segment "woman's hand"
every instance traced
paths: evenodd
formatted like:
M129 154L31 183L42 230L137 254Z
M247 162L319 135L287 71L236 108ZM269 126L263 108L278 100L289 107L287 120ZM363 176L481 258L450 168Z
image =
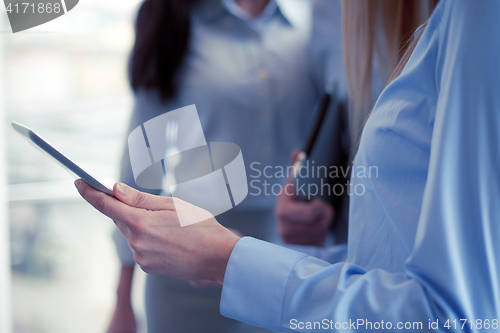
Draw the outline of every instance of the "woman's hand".
M295 195L287 195L284 190L276 202L275 213L278 233L286 244L292 244L322 246L327 235L334 215L333 207L329 204L320 199L314 199L310 201L298 201Z
M295 194L295 190L292 179L289 179L283 188L284 189L278 198L275 208L275 214L278 232L285 243L292 244L322 246L327 235L334 216L334 210L332 206L320 199L316 198L309 201L299 201ZM292 165L299 151L295 150L292 154Z
M191 213L196 214L196 210L202 210L178 199L156 196L140 192L122 183L115 183L113 190L115 198L96 190L81 180L76 180L75 184L83 198L102 213L112 219L127 239L134 255L134 259L146 273L163 274L190 280L210 280L222 283L226 267L231 253L239 237L219 224L213 217L201 222L187 226L181 228L176 212L175 205L182 205Z

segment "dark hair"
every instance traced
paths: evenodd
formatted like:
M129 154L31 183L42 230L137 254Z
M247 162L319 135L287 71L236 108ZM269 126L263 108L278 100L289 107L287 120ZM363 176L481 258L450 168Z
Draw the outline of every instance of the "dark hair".
M190 12L197 0L144 0L138 12L135 27L136 39L131 54L129 66L129 78L132 89L136 91L140 88L148 88L157 89L163 101L173 98L177 92L177 76L187 52L190 38Z

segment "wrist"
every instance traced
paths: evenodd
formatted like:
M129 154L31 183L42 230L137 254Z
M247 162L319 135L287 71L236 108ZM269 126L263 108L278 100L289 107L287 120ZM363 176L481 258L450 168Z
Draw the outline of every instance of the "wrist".
M123 265L121 269L119 281L117 291L117 302L120 303L125 302L125 304L130 302L131 298L131 294L132 284L133 278L134 266L127 266Z
M131 302L131 294L130 289L127 293L127 291L123 291L119 289L118 288L117 295L117 303L122 304L132 303Z
M224 283L225 272L232 252L236 244L241 238L230 231L231 236L230 234L227 239L220 243L220 249L218 259L216 265L213 266L216 267L215 276L212 280L214 280L222 284Z

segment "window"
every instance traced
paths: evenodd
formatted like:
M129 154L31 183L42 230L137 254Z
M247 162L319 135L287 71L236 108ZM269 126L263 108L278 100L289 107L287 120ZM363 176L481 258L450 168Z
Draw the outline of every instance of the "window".
M91 173L110 184L118 179L119 164L125 144L127 125L133 102L126 76L126 63L133 40L133 21L139 0L119 0L110 1L86 0L80 2L73 10L55 20L24 32L3 34L3 75L6 147L11 250L12 284L11 292L14 332L105 332L114 308L119 264L111 237L114 224L96 212L79 197L73 185L73 177L55 162L34 149L10 128L10 121L16 121L31 128ZM135 299L138 305L143 304L140 287ZM140 324L142 310L139 305L137 310Z

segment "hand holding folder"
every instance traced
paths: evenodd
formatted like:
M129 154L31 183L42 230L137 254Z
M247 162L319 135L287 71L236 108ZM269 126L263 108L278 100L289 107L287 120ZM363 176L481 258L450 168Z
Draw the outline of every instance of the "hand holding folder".
M309 167L308 161L310 157L320 160L317 155L324 155L330 153L331 144L339 144L338 140L330 138L329 131L338 132L336 127L332 120L337 118L338 109L338 102L334 90L333 94L323 94L316 107L311 129L302 150L296 150L292 154L293 175L284 186L284 190L278 199L275 211L278 231L285 243L307 245L322 246L330 229L335 216L334 206L327 200L323 198L305 195L296 193L296 187L305 185L313 180L301 177L300 167ZM322 163L329 163L329 158L322 159ZM327 123L328 127L322 126Z

